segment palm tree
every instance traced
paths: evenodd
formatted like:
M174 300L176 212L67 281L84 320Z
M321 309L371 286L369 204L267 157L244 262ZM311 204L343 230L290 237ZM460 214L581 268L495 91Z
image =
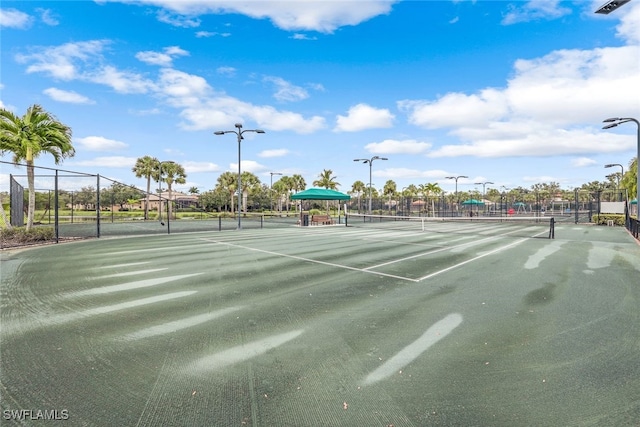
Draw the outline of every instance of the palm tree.
M26 113L20 118L5 108L0 109L0 155L9 152L13 153L13 162L17 164L25 160L27 167L28 191L28 209L26 229L29 230L33 225L35 207L34 166L34 161L41 153L50 153L54 158L55 164L59 164L64 158L75 156L75 150L72 144L72 133L71 128L58 121L53 115L47 112L39 105L35 104L28 108Z
M245 213L247 212L248 200L249 194L253 194L261 190L261 183L258 177L254 174L250 172L242 172L241 179L242 189L243 205Z
M304 179L301 175L297 174L294 174L291 178L293 184L292 189L295 193L306 189L306 183Z
M340 184L335 181L336 177L332 175L332 170L328 169L324 169L322 173L319 175L319 179L314 181L313 184L316 187L320 187L328 189L336 190ZM327 200L327 213L329 213L329 200Z
M421 186L421 189L427 200L428 202L429 197L433 194L434 196L439 194L443 191L442 190L437 183L428 183L423 186ZM432 205L432 215L435 216L435 208L434 199L431 199Z
M148 221L149 202L151 181L152 177L158 170L160 161L157 158L149 156L144 156L137 159L135 164L132 170L137 178L146 178L147 182L145 201L144 219Z
M192 195L196 195L199 194L199 189L197 187L193 186L189 188L188 193Z
M362 193L363 195L366 190L366 184L360 180L356 180L352 185L351 193L356 195L358 200L357 204L358 208L358 213L360 213L361 207L361 199Z
M287 177L283 177L277 181L273 184L272 188L272 192L277 196L278 204L278 211L281 212L282 210L282 200L285 199L287 204L287 212L288 210L288 196L289 190L286 181L282 182L283 178L289 178Z
M167 184L169 205L168 206L168 217L172 219L172 186L174 183L178 184L182 184L186 183L186 175L184 167L172 161L166 161L161 163L161 169L159 177L159 181L165 182Z
M227 171L223 173L218 177L217 182L216 188L228 194L230 198L230 209L232 216L234 212L234 204L233 197L236 192L237 186L237 173Z
M319 175L319 179L314 181L313 186L336 190L341 183L335 182L336 177L332 175L332 170L328 169L324 169L322 173Z
M413 203L413 198L417 195L418 191L418 188L413 184L409 184L411 185L407 186L404 192L404 195L410 199L409 204L409 215L411 215L411 207Z
M396 194L397 190L397 186L395 182L392 180L388 180L385 184L383 190L383 194L388 196L389 198L388 206L389 210L389 215L391 215L391 200L392 196Z

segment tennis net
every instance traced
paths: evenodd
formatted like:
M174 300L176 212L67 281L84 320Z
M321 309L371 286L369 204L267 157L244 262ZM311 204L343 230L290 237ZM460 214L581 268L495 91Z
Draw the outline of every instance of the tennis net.
M349 213L346 217L346 225L353 227L366 227L390 230L407 231L418 231L440 233L511 236L555 239L555 221L553 217L504 216L500 217L484 216L462 217L417 217L361 214Z

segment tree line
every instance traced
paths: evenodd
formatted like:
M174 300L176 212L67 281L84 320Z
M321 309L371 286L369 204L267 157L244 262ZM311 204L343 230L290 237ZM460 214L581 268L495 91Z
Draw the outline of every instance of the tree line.
M56 165L76 154L72 142L72 129L36 104L29 107L22 117L4 108L0 108L0 154L11 153L15 164L25 162L27 170L28 191L27 230L33 226L36 198L34 185L35 171L34 161L42 154L52 154ZM234 212L239 196L243 197L243 205L266 209L276 202L278 210L290 210L290 195L306 189L306 183L302 175L282 176L271 186L262 183L254 173L243 172L241 178L242 188L238 192L237 183L237 173L225 172L219 176L213 189L201 193L193 186L188 192L199 195L199 202L202 209ZM176 184L185 184L187 176L184 167L173 161L160 161L151 155L138 158L132 170L136 177L146 179L145 206L144 218L148 220L151 183L166 184L170 201ZM445 195L437 183L412 184L399 190L394 180L388 180L382 189L369 188L361 181L355 181L347 192L357 199L358 208L364 196L378 199L385 198L389 207L399 198L408 199L420 198L426 200ZM506 195L525 203L540 194L546 194L549 199L575 190L562 190L557 182L534 184L529 190L521 187L510 189L504 187L500 189L490 188L483 195L476 191L463 191L446 195L454 204L460 201L452 198L483 198L494 201L502 200ZM624 174L618 172L607 176L608 181L584 183L579 189L594 193L609 189L623 189L632 195L637 194L638 158L633 158ZM316 187L336 189L340 186L331 169L324 169L311 184ZM120 184L111 189L112 193L121 195L126 193L124 187L136 188ZM9 223L0 199L0 212L5 224ZM135 194L124 194L129 201L134 198ZM169 202L169 216L173 206Z

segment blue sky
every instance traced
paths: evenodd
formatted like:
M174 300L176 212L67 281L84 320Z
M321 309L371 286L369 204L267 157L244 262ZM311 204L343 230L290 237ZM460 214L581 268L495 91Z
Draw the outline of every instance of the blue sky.
M196 186L201 192L213 188L220 173L237 170L238 152L236 135L214 136L213 131L232 130L238 121L247 129L265 129L265 134L246 133L242 145L242 170L252 172L269 185L272 173L302 174L309 188L323 169L331 169L344 192L358 179L368 184L370 166L352 161L356 158L387 157L373 162L373 186L381 189L387 180L395 180L398 190L410 184L438 183L446 192L454 191L454 182L444 177L466 175L458 181L459 191L481 189L475 182L492 181L488 188L514 187L554 181L567 190L617 171L602 167L609 162L627 165L636 154L636 129L633 123L603 132L601 121L608 117L640 117L640 1L633 0L608 16L593 13L604 1L382 1L354 0L330 1L251 1L247 2L146 0L140 1L3 1L0 10L1 48L0 105L21 116L31 104L40 104L72 129L76 155L60 165L64 169L97 174L144 188L145 180L137 179L130 170L138 157L149 155L183 164L188 176L183 190ZM17 173L13 166L1 165L0 189L6 190L8 173ZM50 155L36 160L38 166L54 166ZM92 184L78 181L75 186Z

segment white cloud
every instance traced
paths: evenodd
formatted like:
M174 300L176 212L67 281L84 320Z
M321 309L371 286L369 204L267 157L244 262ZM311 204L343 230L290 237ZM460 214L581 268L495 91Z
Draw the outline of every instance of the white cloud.
M95 104L95 102L89 98L79 94L73 91L67 91L55 88L48 88L43 91L44 95L45 94L54 100L61 102L71 103L78 104Z
M224 37L228 37L232 34L227 32L223 33L206 31L200 31L196 32L196 38L212 37L217 36Z
M55 26L59 25L59 20L55 17L50 9L37 8L36 11L41 14L40 15L41 20L47 25L51 26Z
M96 70L94 73L86 75L91 82L108 85L117 92L125 94L138 93L147 93L150 91L155 89L155 85L152 81L147 79L136 73L121 71L112 66L104 66L103 68Z
M91 160L67 162L69 163L67 164L89 167L123 168L130 169L136 164L137 158L133 157L114 156L110 157L98 157Z
M427 151L432 145L431 143L421 142L414 140L385 140L378 143L371 143L366 145L365 149L371 153L376 154L419 154Z
M172 46L170 47L165 47L163 52L147 51L139 52L136 54L136 58L141 61L151 65L156 65L160 66L167 67L171 66L174 58L178 56L188 56L189 52L186 51L177 46Z
M99 136L89 136L87 137L74 139L74 142L78 144L86 150L91 151L117 151L125 149L128 147L128 144L120 141L109 139Z
M241 170L244 172L249 172L257 174L268 169L267 166L263 165L251 160L246 160L242 159L241 162ZM237 176L238 164L236 163L232 163L228 166L230 171L235 171Z
M340 131L350 132L378 128L387 128L392 127L395 116L387 109L377 109L366 104L361 103L350 108L347 116L337 115L337 124L333 131L342 132Z
M571 13L571 9L560 6L560 0L530 0L521 4L508 4L509 11L503 17L502 24L507 25L523 22L527 22L544 19L547 20L556 19Z
M203 162L188 161L179 163L184 167L186 173L214 172L216 172L220 170L219 166L213 163L209 162Z
M625 6L626 10L622 14L620 23L617 27L617 36L631 44L638 45L640 42L640 2L634 1Z
M292 84L279 77L269 76L264 77L264 81L269 82L274 84L277 90L274 94L274 98L279 101L297 101L305 99L309 97L308 92L303 88Z
M210 1L141 0L136 3L155 5L166 9L158 14L158 19L169 24L184 27L191 27L198 26L201 22L195 16L210 14L243 14L255 19L270 19L276 27L289 31L309 30L325 33L331 33L342 26L353 26L377 16L390 13L393 5L399 0L366 0L333 2L335 1L293 1L281 2L259 1L246 2Z
M11 8L7 9L0 8L0 27L6 28L23 29L29 28L33 21L33 18L29 15L16 9Z
M398 102L398 108L407 114L411 124L430 129L447 128L449 135L463 141L458 145L445 145L427 155L431 157L473 156L482 157L577 155L618 152L632 149L633 138L603 132L587 125L596 125L604 119L603 115L623 115L629 111L639 111L640 99L631 88L640 87L640 64L636 45L626 47L585 50L560 50L536 59L515 61L513 75L506 88L486 88L474 94L450 93L433 100L406 100Z
M236 69L232 67L218 67L216 70L217 73L226 76L231 76L235 75L236 71Z
M185 28L192 28L199 27L201 23L199 19L187 16L176 14L171 13L165 10L162 10L157 13L157 17L160 22L163 22L173 26Z
M578 157L580 158L575 158L571 160L571 165L574 167L581 167L592 166L598 163L598 162L590 158L584 157Z
M373 175L380 178L387 178L396 180L401 179L426 179L424 180L439 179L449 174L447 172L440 170L421 170L405 168L387 168L385 169L378 169L373 172Z
M289 154L289 150L285 149L274 149L270 150L264 150L257 155L260 157L267 158L282 157L288 154Z
M317 40L317 37L299 33L296 33L289 37L295 40Z
M33 53L16 55L16 61L19 63L31 63L27 68L27 73L43 73L48 74L57 79L66 80L78 79L82 77L82 66L96 65L102 58L102 51L109 42L104 40L94 40L85 42L67 43L59 46L34 49Z

